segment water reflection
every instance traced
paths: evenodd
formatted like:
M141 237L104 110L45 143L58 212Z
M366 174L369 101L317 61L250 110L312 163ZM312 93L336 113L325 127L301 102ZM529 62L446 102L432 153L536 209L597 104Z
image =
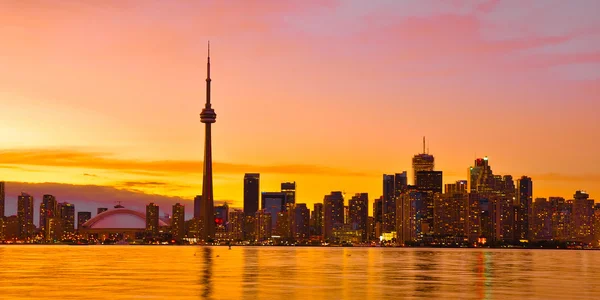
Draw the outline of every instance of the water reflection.
M437 264L436 260L440 258L431 251L420 251L415 253L416 258L415 268L417 271L414 281L415 282L414 293L414 297L420 297L427 298L431 297L434 292L439 288L438 283L438 277L434 276L437 270Z
M202 298L206 299L210 299L212 295L212 291L213 287L212 288L213 266L213 248L207 247L203 247L201 250L202 261L201 266L202 273L201 280L201 289L202 295L201 293Z

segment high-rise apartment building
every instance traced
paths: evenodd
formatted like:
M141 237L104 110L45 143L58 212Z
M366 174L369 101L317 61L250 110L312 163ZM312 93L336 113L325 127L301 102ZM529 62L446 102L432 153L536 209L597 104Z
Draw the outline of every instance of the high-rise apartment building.
M182 240L185 236L185 206L180 204L181 203L177 203L172 206L172 211L171 230L172 238L176 240Z
M278 213L285 210L286 197L286 193L276 192L263 192L261 195L261 210L270 213L272 224L272 228L276 228L277 216L278 218Z
M436 193L441 193L443 186L443 175L442 171L418 171L416 177L416 184L417 188L421 191L430 191Z
M75 208L74 204L65 202L57 204L58 210L60 213L61 227L63 235L74 234L75 232Z
M40 233L48 240L47 232L48 224L51 218L58 217L59 212L57 210L57 202L56 198L52 195L45 194L47 195L43 195L42 201L40 205L39 224Z
M442 194L438 193L434 194L434 232L437 236L444 237L467 237L468 208L469 200L467 192L454 191L456 192Z
M533 240L537 241L552 240L552 211L551 203L545 198L536 198L533 203L532 214L531 234Z
M455 183L447 184L444 185L444 194L464 193L468 193L468 181L466 180L460 180Z
M594 199L589 199L589 195L584 191L576 191L572 204L573 210L571 219L572 237L574 241L589 243L592 242L593 234Z
M267 212L264 210L258 210L255 215L255 223L256 229L255 229L257 241L264 241L270 239L272 235L272 222L271 213Z
M26 193L22 193L18 196L17 207L17 215L19 231L19 238L22 240L26 240L32 238L35 230L35 227L33 223L34 207L33 208L34 199L32 196Z
M259 210L260 184L260 174L256 173L248 173L244 175L244 207L243 207L245 215L254 217L256 212Z
M384 232L390 232L394 230L395 220L396 204L395 176L391 175L383 174L383 191L382 216L383 224L382 228Z
M292 238L298 241L305 241L309 239L310 235L309 225L310 221L310 211L305 203L297 203L292 206L292 210L290 214Z
M367 224L368 220L368 193L358 193L349 200L349 217L352 230L360 230L362 234L362 240L363 242L368 240Z
M344 224L344 197L342 192L338 191L333 191L330 195L326 195L324 199L324 240L333 240L333 233L334 229L342 227Z
M516 231L517 237L521 240L528 240L532 239L530 232L530 226L532 213L533 191L533 186L532 179L526 176L522 176L521 178L517 180L517 185L516 202L515 204L518 208Z
M146 206L146 232L151 234L154 235L158 234L159 230L159 206L154 204L155 203L151 203Z
M312 215L313 223L314 230L313 231L314 235L318 236L322 236L323 234L323 212L324 210L323 203L315 203L313 209Z
M235 210L230 211L229 216L228 230L230 238L235 241L240 241L244 239L244 223L245 215L243 210L233 209Z

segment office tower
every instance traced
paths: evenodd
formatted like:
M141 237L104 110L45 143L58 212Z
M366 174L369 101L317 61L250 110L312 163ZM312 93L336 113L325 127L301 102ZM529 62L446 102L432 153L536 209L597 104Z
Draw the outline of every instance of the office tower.
M97 215L102 213L108 210L108 208L97 208Z
M407 171L403 171L402 173L396 173L394 176L394 182L395 198L398 198L402 192L406 190L408 187L408 178Z
M271 218L272 222L272 228L275 228L277 219L278 213L285 210L286 196L284 193L278 192L263 192L261 195L261 210L270 213Z
M468 188L470 192L479 192L481 193L492 192L494 188L494 179L493 172L489 164L488 156L483 158L477 158L475 161L475 165L469 168L468 181L469 186Z
M257 234L256 227L256 214L255 212L255 216L245 216L244 219L244 239L248 241L256 241L258 237Z
M77 227L79 231L81 229L83 224L86 222L91 219L91 212L89 212L81 211L77 213Z
M417 188L421 191L430 191L436 193L442 193L443 181L442 177L443 177L442 171L418 171L416 177L416 184Z
M15 215L11 215L13 216L6 216L4 219L4 232L3 232L5 241L6 240L12 240L19 239L21 234L20 227L19 217Z
M589 199L589 195L583 191L578 191L573 195L574 199L572 203L573 211L571 219L572 237L574 241L589 243L592 241L593 235L592 228L593 230L594 200Z
M182 240L185 236L185 206L180 204L181 203L177 203L172 206L172 211L171 230L172 238L176 240Z
M39 226L40 231L43 236L48 240L47 233L48 221L49 223L50 219L58 216L57 207L57 202L55 196L46 194L43 197L42 201L40 205Z
M158 234L159 230L159 206L154 204L155 203L151 203L146 206L146 232L151 234L154 235Z
M215 220L216 224L218 227L222 227L224 228L228 222L229 211L229 207L227 203L222 204L224 205L216 206L215 209Z
M18 197L17 208L17 215L19 230L19 238L22 240L26 240L33 237L33 235L35 228L33 222L33 205L34 201L33 197L25 193L21 193Z
M521 240L530 240L531 238L529 228L530 230L530 218L532 215L532 206L533 186L532 179L526 176L522 176L517 182L516 205L518 206L518 210L516 230L517 237Z
M479 212L479 223L482 237L486 238L487 241L497 241L502 238L501 231L501 202L496 194L487 194L489 193L480 194L472 193L473 196L478 196Z
M429 225L426 221L426 205L424 205L423 195L424 193L417 190L411 185L400 197L397 202L396 230L397 240L398 244L402 245L408 242L422 241L426 231L429 232Z
M310 235L309 227L310 217L310 212L306 204L302 203L298 203L293 205L292 212L290 215L291 223L291 229L292 237L297 241L305 241L309 239Z
M328 195L324 196L324 240L331 240L333 237L333 230L342 227L344 224L344 197L341 191L335 191Z
M286 196L286 200L285 204L295 204L296 194L296 183L294 182L284 182L286 183L281 183L281 192L285 194Z
M381 198L374 199L373 208L373 215L376 224L378 223L382 223L383 221L383 197L379 197Z
M412 160L413 172L414 181L413 182L416 186L417 178L417 172L422 171L433 171L435 166L434 160L434 156L427 153L425 146L425 137L423 137L423 152L414 156Z
M318 236L322 236L323 234L323 209L324 211L323 203L315 203L314 205L312 217L313 218L314 230L314 235Z
M244 239L244 224L245 214L243 210L234 209L233 211L230 211L229 216L228 230L230 234L230 239L236 241L240 241Z
M390 232L394 230L395 218L395 198L396 200L395 193L396 193L395 186L395 175L389 175L383 174L383 193L382 214L383 224L382 228L383 232Z
M254 217L256 212L259 210L260 184L260 174L256 173L248 173L244 175L244 205L243 207L245 215Z
M61 228L63 234L71 234L75 233L75 206L70 203L65 202L57 204L58 210L60 212Z
M374 217L370 216L368 216L367 221L367 241L371 241L376 239L375 234L375 222ZM398 214L397 215L398 217Z
M349 213L350 223L352 230L360 230L362 235L362 240L363 242L368 240L367 224L368 214L368 193L358 193L349 200Z
M593 227L593 246L598 247L600 244L600 203L596 203L594 206Z
M272 220L271 213L267 212L264 210L260 210L255 213L256 239L258 241L264 241L270 239L272 235Z
M456 183L449 184L445 184L444 187L444 194L465 193L469 192L468 191L468 181L466 180L458 180L460 181L456 181Z
M551 203L545 198L536 198L533 204L532 212L533 211L532 217L531 232L533 240L537 241L552 240L552 222Z
M0 182L0 219L2 219L5 215L5 182Z
M202 210L200 216L203 227L201 238L206 241L214 239L215 233L214 210L213 187L212 164L212 154L211 125L216 122L216 114L211 105L211 89L210 66L210 48L209 50L207 64L206 95L206 100L205 107L200 114L201 122L205 124L205 142L204 163L202 193Z
M437 193L434 196L434 234L443 237L460 237L462 238L467 236L468 207L469 201L468 194L464 191L458 191L443 194Z
M194 219L198 221L199 221L201 217L202 205L202 195L197 195L194 199Z

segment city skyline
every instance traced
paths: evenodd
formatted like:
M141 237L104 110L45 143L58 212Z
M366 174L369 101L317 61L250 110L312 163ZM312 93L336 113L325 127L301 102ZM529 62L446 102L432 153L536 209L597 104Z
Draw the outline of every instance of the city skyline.
M244 173L260 173L260 192L278 191L282 182L298 182L297 202L312 206L332 191L345 191L347 195L368 192L372 200L382 196L380 175L411 171L411 156L421 153L419 141L424 134L432 144L427 152L435 156L435 169L443 171L444 184L467 179L467 169L476 157L490 156L496 173L531 177L536 186L533 197L567 197L581 188L593 195L600 194L597 148L597 73L590 67L598 63L594 35L588 9L567 7L578 19L563 30L550 26L556 11L533 5L522 9L536 9L542 28L530 25L527 35L511 27L505 33L491 25L508 20L503 11L512 4L471 5L391 4L376 4L346 32L318 15L333 12L336 21L350 20L362 6L352 2L298 5L249 6L256 14L250 19L242 18L239 24L225 24L211 18L212 30L204 30L205 21L197 10L206 4L172 4L167 7L178 12L182 22L201 19L187 27L163 14L144 14L139 9L120 4L128 20L118 26L102 13L116 8L102 5L59 4L97 20L97 24L45 5L7 4L0 16L20 26L0 28L6 37L42 34L38 39L17 38L5 41L6 55L0 62L14 72L0 72L0 100L5 106L0 115L10 126L0 129L0 181L41 183L52 181L62 185L46 185L49 194L62 195L55 190L76 188L94 201L95 186L133 191L128 201L149 197L135 192L181 197L189 207L194 196L202 193L202 140L194 111L201 111L203 44L209 38L218 46L215 75L220 79L213 89L221 104L222 123L214 129L215 202L226 201L234 207L242 207ZM147 20L159 20L170 26L155 36L124 43L138 33L154 29ZM323 31L293 22L310 18L333 25ZM284 39L272 28L301 33L300 41ZM428 50L418 42L424 33L429 44L447 49L443 54ZM80 29L111 34L91 41ZM209 7L225 15L233 13L216 3ZM283 14L294 16L285 22L268 16ZM387 33L398 37L398 42L384 41ZM524 17L512 15L514 23L523 25ZM164 8L165 4L149 3L144 8ZM433 60L434 70L418 63ZM246 35L256 38L263 43L248 43ZM79 42L95 49L88 50L75 47ZM372 24L373 17L382 17L381 23ZM320 67L319 60L327 60L327 68ZM450 42L447 35L462 39ZM241 53L239 45L249 46ZM27 16L17 20L12 15Z

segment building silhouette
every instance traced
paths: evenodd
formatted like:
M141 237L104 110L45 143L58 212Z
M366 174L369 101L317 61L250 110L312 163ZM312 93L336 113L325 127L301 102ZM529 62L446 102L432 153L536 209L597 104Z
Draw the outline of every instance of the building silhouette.
M285 183L281 183L281 192L285 194L286 194L286 199L285 204L295 204L296 202L296 183L294 182L283 182Z
M357 230L361 231L362 240L363 242L368 240L368 225L367 227L368 219L368 193L358 193L349 200L349 215L350 223L352 230Z
M65 202L57 204L60 220L60 224L62 235L69 234L75 234L75 208L74 204Z
M244 239L244 226L245 214L243 210L233 209L229 214L229 220L228 229L230 234L229 236L231 240L236 241L240 241Z
M153 235L157 235L159 231L159 206L154 204L155 203L149 203L146 207L146 232Z
M34 207L34 197L26 193L22 193L18 196L17 203L17 211L18 229L19 227L18 235L21 240L27 240L33 237L35 227L33 223Z
M324 199L324 215L323 219L324 227L324 240L331 240L333 237L333 233L334 229L341 228L344 224L344 197L342 192L338 191L333 191L330 195L326 195Z
M213 191L212 160L212 149L211 128L212 124L216 122L216 114L211 103L211 89L210 66L210 46L208 52L207 67L206 90L206 101L205 106L200 115L201 118L201 122L205 124L205 142L203 179L202 194L202 202L200 216L201 224L202 222L201 239L206 241L214 239L215 233L214 206Z
M310 237L310 225L309 227L310 219L310 211L305 203L297 203L290 206L292 208L290 214L291 226L291 234L293 239L297 241L307 241Z
M182 240L185 236L185 206L180 204L181 203L177 203L172 206L171 232L172 238L176 240Z
M594 200L590 199L588 194L584 191L578 191L573 195L571 224L572 230L572 240L579 242L590 243L593 237L593 227L594 205Z
M323 235L323 218L324 208L323 203L315 203L313 207L312 216L311 215L313 226L313 235L322 237Z
M413 174L413 183L416 184L417 180L417 172L422 171L433 171L435 166L435 160L433 155L430 155L426 149L425 141L425 137L423 137L423 152L414 156L412 160Z
M285 206L286 200L286 194L281 192L263 192L261 195L261 210L270 213L271 218L272 222L272 228L276 228L276 225L279 212L286 210Z
M416 178L416 184L417 188L421 191L430 191L434 193L442 193L443 183L443 175L442 171L418 171Z
M81 229L83 224L89 220L91 219L91 212L83 211L81 211L77 213L77 229L79 230Z
M256 212L259 210L260 184L260 174L256 173L246 173L244 176L244 205L243 207L245 216L249 216L254 217Z
M384 232L390 232L394 230L396 206L395 203L396 198L395 179L394 175L383 174L383 191L382 214L382 228Z
M5 182L0 182L0 218L1 220L4 216L5 218Z
M516 206L518 207L517 213L518 212L516 220L517 220L517 237L521 240L529 240L532 238L530 234L530 227L532 212L533 190L533 184L532 179L526 176L522 176L521 178L517 180Z
M57 217L59 212L57 211L58 205L56 198L52 195L47 194L43 196L41 204L40 202L39 225L40 233L44 236L46 240L50 240L50 237L48 235L47 229L49 225L50 219Z

